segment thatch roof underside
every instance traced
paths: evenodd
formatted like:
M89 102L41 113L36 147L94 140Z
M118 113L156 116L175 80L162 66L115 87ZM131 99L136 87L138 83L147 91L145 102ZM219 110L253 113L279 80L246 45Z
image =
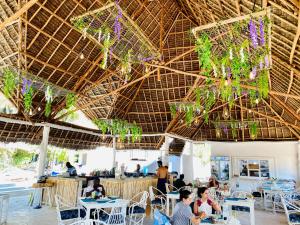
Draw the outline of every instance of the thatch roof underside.
M116 69L115 63L103 71L98 65L102 57L101 50L102 46L90 37L85 37L71 25L70 19L91 10L98 9L107 3L103 0L41 0L21 1L12 0L6 1L0 0L0 17L2 21L10 17L26 4L33 3L30 7L0 31L0 67L11 65L25 70L34 75L66 89L77 93L79 97L77 108L83 111L90 119L101 118L117 118L126 119L130 122L136 121L142 128L144 133L170 133L196 140L246 141L251 140L248 129L238 130L238 136L233 138L230 132L217 137L212 121L222 114L221 101L215 104L210 113L210 122L206 125L200 117L200 122L188 128L182 121L183 113L172 119L168 103L176 101L193 101L195 97L192 90L205 81L194 75L199 73L199 64L194 49L194 44L189 37L191 28L201 25L251 13L253 9L258 10L272 6L272 52L273 66L270 72L270 90L269 98L252 108L247 98L238 99L231 112L231 118L241 121L258 120L258 140L298 140L300 133L299 119L300 105L300 53L299 49L300 23L300 2L293 0L264 0L260 1L240 0L120 0L120 6L127 13L148 39L162 54L163 62L160 71L161 81L157 80L157 71L145 77L143 65L134 66L131 81L126 84ZM52 129L50 143L57 145L69 145L76 148L93 147L103 143L111 145L111 138L104 139L82 136ZM13 124L0 123L1 140L10 141L24 141L38 143L41 139L40 128ZM61 97L55 100L51 118L45 119L43 110L31 116L24 114L19 110L19 117L31 121L39 120L57 123L54 117L64 105L65 98ZM144 148L148 149L159 148L163 141L164 137L144 137L140 143L123 143L119 148ZM44 94L35 94L33 101L34 108L44 108L45 103ZM24 108L19 90L11 100L19 109ZM85 59L80 59L81 52L85 55Z

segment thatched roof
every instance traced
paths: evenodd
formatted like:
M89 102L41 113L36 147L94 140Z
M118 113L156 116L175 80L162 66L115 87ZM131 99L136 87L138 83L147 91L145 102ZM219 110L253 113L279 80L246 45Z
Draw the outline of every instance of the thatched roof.
M175 118L171 117L169 102L176 101L193 101L195 97L192 90L205 81L195 75L199 74L198 58L194 50L195 43L189 38L190 30L197 26L246 14L272 6L272 52L273 66L270 72L270 97L251 108L248 98L243 97L237 101L231 112L231 118L241 121L258 120L258 133L257 140L298 140L300 133L299 119L300 105L300 54L299 47L300 25L300 2L293 0L264 0L260 1L236 0L120 0L121 7L147 39L162 55L163 61L160 65L160 82L156 72L146 76L142 65L134 65L131 79L127 84L117 71L117 59L113 58L109 67L103 71L98 65L102 58L101 45L89 36L85 38L71 23L70 19L91 10L95 10L108 3L103 0L88 0L84 1L72 0L39 0L21 1L21 6L14 0L6 1L0 0L0 18L6 25L0 32L0 68L9 65L17 67L60 87L76 93L79 99L76 107L84 112L90 119L101 118L122 118L131 122L136 121L142 128L144 133L172 133L194 140L251 141L249 129L239 129L237 137L232 137L230 132L217 137L213 122L222 112L221 101L215 104L210 113L210 122L206 125L201 118L198 123L188 127L182 121L184 113L178 114ZM101 143L111 144L111 139L104 141L100 138L82 136L78 134L52 130L50 142L57 145L68 145L79 148L96 146ZM0 123L1 139L7 141L23 140L36 143L40 141L40 129L36 127L27 127L23 125ZM54 116L64 107L65 97L59 97L55 99L51 118L45 118L43 110L31 116L22 113L22 99L18 91L11 100L20 109L18 117L28 120L58 123ZM142 142L134 144L126 143L121 147L128 148L159 148L163 141L164 137L143 137ZM40 107L44 110L45 100L43 94L36 94L33 100L34 109ZM79 58L82 52L86 58ZM13 20L6 20L14 15ZM151 70L157 69L153 66Z

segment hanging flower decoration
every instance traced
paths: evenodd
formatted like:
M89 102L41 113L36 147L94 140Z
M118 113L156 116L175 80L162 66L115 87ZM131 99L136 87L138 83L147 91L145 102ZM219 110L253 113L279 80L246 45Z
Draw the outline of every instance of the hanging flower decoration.
M33 91L32 82L31 80L27 80L26 78L23 78L23 82L21 92L23 96L24 108L26 112L29 112L31 108L32 104Z
M116 35L118 40L120 40L121 34L121 25L120 21L122 17L122 12L121 8L119 4L119 0L116 0L116 5L118 12L117 16L116 17L114 23L114 32Z
M53 99L53 92L50 86L47 86L45 93L46 104L45 109L45 116L48 117L50 116L51 112L51 106Z
M115 119L111 120L107 120L97 119L98 120L94 120L94 122L99 128L102 132L103 135L107 134L108 132L113 135L120 135L120 139L123 143L126 139L126 135L131 135L131 140L133 143L137 141L141 141L142 135L142 128L137 125L136 122L132 123L129 123L125 120ZM128 138L129 142L130 138Z
M68 93L66 97L66 109L69 110L75 106L76 104L77 98L75 94L73 93Z
M3 71L3 86L4 84L3 91L4 95L8 98L12 97L14 91L16 87L16 78L17 74L12 70L8 69L10 68L5 68Z
M102 52L103 54L103 59L100 66L102 69L106 69L107 67L108 57L109 49L111 45L110 38L110 31L107 29L106 28L104 35L104 40Z
M121 62L121 70L120 70L122 75L125 76L125 82L129 81L131 79L131 75L132 65L131 67L132 61L131 55L132 53L132 49L130 49L125 56Z

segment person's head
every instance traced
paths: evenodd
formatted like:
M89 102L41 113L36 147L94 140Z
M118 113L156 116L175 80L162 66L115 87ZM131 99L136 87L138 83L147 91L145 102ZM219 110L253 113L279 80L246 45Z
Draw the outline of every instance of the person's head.
M184 190L180 191L180 201L184 202L183 203L183 204L188 205L190 205L192 201L192 199L191 192L187 190Z
M94 186L98 186L100 184L100 180L101 179L97 178L95 179L94 180Z
M158 167L161 167L162 165L162 161L157 161Z
M141 168L140 164L137 164L137 169L140 169Z
M168 166L165 166L166 169L168 169Z
M229 188L228 183L224 183L223 186L224 191L225 190L229 190Z
M66 162L66 166L67 168L71 168L72 166L70 162Z
M184 179L184 174L180 174L180 175L179 179L182 180Z
M197 193L198 197L205 200L208 199L209 193L209 191L207 187L199 187Z

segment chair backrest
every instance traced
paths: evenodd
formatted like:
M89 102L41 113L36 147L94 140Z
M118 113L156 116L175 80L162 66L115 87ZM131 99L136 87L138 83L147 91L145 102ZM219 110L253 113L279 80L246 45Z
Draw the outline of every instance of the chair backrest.
M113 207L108 215L108 219L106 223L110 225L119 225L123 224L125 225L126 221L125 222L126 216L126 214L127 204L122 204L120 206L114 207Z
M59 195L55 195L56 210L57 214L57 218L60 223L62 221L61 212L61 211L70 209L74 209L74 206L73 206L63 199L63 197Z
M289 213L287 207L286 200L282 194L281 197L281 201L286 215L288 222L289 220Z
M153 190L153 186L150 186L149 189L149 196L151 201L155 200L155 196Z
M168 193L172 191L179 191L179 189L178 189L174 186L170 184L166 183L165 184L167 194Z
M170 220L170 218L163 213L161 212L157 209L155 209L154 212L154 220L153 225L171 225Z

